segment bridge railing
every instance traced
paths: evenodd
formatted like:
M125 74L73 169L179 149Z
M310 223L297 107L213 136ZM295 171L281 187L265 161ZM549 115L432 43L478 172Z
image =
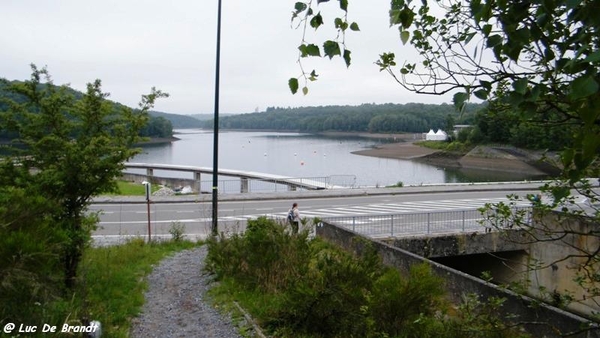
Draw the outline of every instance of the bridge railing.
M496 224L485 224L484 219L489 219L494 214L489 212L484 216L478 209L466 210L439 211L429 212L371 215L353 216L323 217L322 219L333 224L347 228L355 232L371 237L381 238L388 237L397 237L428 234L462 232L485 231L490 231L494 227L506 228L512 226L500 216ZM523 214L523 222L531 223L531 208L514 208ZM495 223L496 218L492 218Z
M356 184L356 175L338 175L318 177L292 177L263 173L224 169L219 169L218 189L220 193L274 192L279 191L312 190L343 188L354 188ZM147 181L172 187L190 187L193 192L212 192L212 168L178 165L164 164L126 163L126 169L122 175L123 179L138 182Z
M355 188L356 176L352 175L337 175L335 176L311 177L303 177L289 178L279 181L275 179L247 179L241 178L226 180L218 180L219 192L225 193L268 192L281 192L293 190L296 191L308 190L305 185L320 186L324 189L345 188ZM208 192L212 190L212 181L201 181L199 191Z

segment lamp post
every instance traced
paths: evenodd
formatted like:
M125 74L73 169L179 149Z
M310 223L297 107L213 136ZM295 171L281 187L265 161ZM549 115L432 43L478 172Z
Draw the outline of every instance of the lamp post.
M212 196L212 235L214 236L218 235L218 142L219 120L219 95L220 73L220 51L221 29L221 15L222 1L218 0L217 34L216 58L215 93L214 114L213 159L213 173Z
M150 210L150 206L151 200L150 202L151 190L151 183L146 181L141 182L145 187L145 193L147 205L147 210L148 230L148 243L152 242L151 241L151 221Z

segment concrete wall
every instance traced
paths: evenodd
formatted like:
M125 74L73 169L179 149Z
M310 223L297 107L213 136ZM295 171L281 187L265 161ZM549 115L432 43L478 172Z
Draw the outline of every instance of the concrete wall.
M530 260L524 278L529 283L528 292L532 295L542 297L571 294L577 301L565 305L571 310L586 315L600 312L600 296L593 294L593 288L600 288L600 281L585 288L578 284L576 278L584 273L580 268L589 261L589 272L598 276L600 272L600 262L598 256L600 248L600 224L594 223L592 218L578 217L567 217L558 213L552 213L544 215L535 215L533 224L534 230L532 236L545 239L544 241L532 241L528 249ZM545 268L533 268L533 266L542 266ZM592 291L586 289L591 287Z
M397 268L400 272L407 274L411 265L427 262L431 265L432 271L445 280L449 297L455 302L460 302L462 295L471 293L479 295L483 300L492 297L504 297L506 301L503 306L505 313L500 315L516 315L519 322L538 323L536 324L526 324L525 328L535 337L558 337L561 333L578 332L583 324L588 323L585 319L564 311L538 303L531 299L502 289L492 284L406 251L389 245L385 243L372 240L346 229L323 222L317 226L316 234L324 239L359 255L365 250L366 245L372 245L381 257L384 264ZM580 338L600 338L600 328L595 330L577 334L570 336Z
M522 244L523 241L519 239L527 235L522 232L515 231L508 233L504 233L495 231L487 233L483 232L461 233L446 234L423 236L416 236L388 239L381 240L391 245L427 258L467 255L494 252L516 251L528 249L528 244Z

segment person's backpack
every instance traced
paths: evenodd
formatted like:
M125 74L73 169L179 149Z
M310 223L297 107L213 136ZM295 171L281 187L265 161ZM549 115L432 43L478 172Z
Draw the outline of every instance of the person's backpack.
M289 209L291 210L289 211L287 216L287 220L291 222L292 221L294 220L294 211L293 209Z

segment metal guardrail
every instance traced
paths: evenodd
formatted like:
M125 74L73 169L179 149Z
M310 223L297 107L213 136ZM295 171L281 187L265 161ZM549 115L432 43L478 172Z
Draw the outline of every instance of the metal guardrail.
M322 220L340 226L347 228L355 232L371 237L383 238L388 237L398 237L428 234L462 232L485 231L490 231L493 226L481 224L483 220L494 214L483 215L478 209L472 210L441 211L417 213L408 213L373 215L330 217L323 217ZM524 222L531 223L531 208L527 207L514 209L523 212ZM496 216L494 227L507 228L512 226Z

